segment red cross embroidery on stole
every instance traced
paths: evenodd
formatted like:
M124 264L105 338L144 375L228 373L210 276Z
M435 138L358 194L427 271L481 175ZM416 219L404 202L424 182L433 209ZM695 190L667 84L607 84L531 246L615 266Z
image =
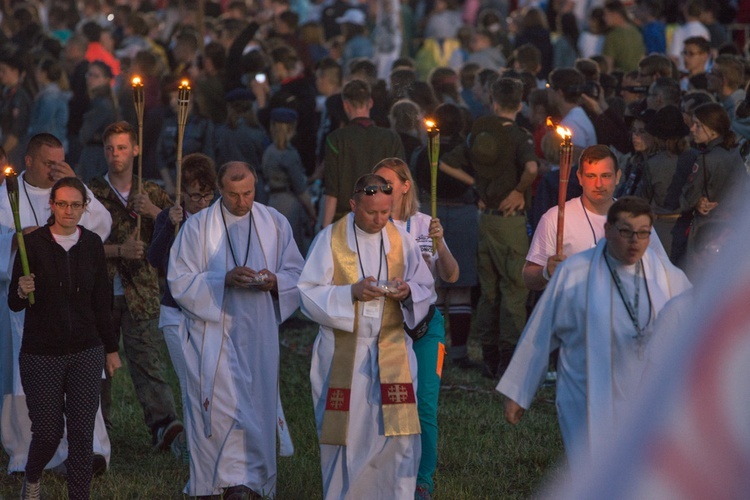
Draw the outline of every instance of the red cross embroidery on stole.
M407 404L416 402L413 387L413 385L409 383L405 384L397 384L381 384L381 396L382 404Z
M339 411L349 411L350 396L351 390L344 388L329 388L328 390L326 402L326 410Z

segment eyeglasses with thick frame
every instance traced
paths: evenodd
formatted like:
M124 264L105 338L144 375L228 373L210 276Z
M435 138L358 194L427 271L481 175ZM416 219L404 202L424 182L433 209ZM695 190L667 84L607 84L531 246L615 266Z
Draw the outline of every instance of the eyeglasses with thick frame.
M362 188L354 190L354 195L364 192L364 194L368 196L372 196L376 194L378 190L382 192L387 195L391 195L393 190L393 186L389 184L384 185L371 185L365 186Z
M633 235L636 235L637 239L642 240L648 239L651 234L651 230L634 231L624 228L620 228L615 226L619 233L621 237L627 240L632 239Z
M55 201L54 204L59 209L65 210L69 207L75 210L82 210L86 205L86 203L78 202L74 202L70 203L63 201Z
M198 193L190 193L186 192L186 194L191 201L197 203L202 200L207 202L211 202L216 195L212 192L204 194Z

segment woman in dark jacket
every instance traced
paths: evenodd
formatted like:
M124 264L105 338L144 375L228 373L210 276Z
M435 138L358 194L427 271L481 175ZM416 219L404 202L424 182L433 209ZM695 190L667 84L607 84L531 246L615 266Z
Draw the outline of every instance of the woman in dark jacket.
M26 396L32 428L32 435L21 498L39 498L40 482L43 469L55 453L66 426L69 446L68 465L68 494L71 499L88 499L92 472L92 451L95 416L98 411L102 370L105 366L111 376L119 366L118 337L111 326L112 292L107 275L103 245L98 235L78 225L87 203L85 186L76 177L61 178L52 188L50 195L51 218L48 224L27 235L25 241L31 274L23 277L20 256L16 256L8 301L11 311L26 310L19 364L21 379ZM33 305L29 296L34 293Z
M683 211L693 210L693 218L689 236L687 252L691 251L690 242L703 225L716 221L725 221L740 213L736 202L746 199L742 197L731 197L732 193L747 189L747 176L743 160L740 155L735 133L730 130L731 121L724 107L717 103L706 103L694 108L690 130L692 138L700 153L682 191L679 208Z

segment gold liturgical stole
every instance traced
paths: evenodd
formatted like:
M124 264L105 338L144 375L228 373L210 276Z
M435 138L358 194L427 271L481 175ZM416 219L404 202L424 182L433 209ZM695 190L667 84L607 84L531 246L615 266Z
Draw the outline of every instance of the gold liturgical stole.
M384 303L381 327L378 340L378 360L380 376L381 400L385 436L420 434L420 427L416 404L416 399L409 366L402 315L399 302L387 296ZM334 329L335 343L320 440L321 444L346 446L352 378L357 340L357 313L359 302L355 301L352 305L355 309L354 331L350 332ZM351 250L347 243L347 223L350 217L344 217L335 223L332 229L332 248L334 268L333 285L349 285L359 281L357 253ZM402 241L399 231L392 223L387 223L386 230L390 246L387 256L389 276L403 276L404 270Z

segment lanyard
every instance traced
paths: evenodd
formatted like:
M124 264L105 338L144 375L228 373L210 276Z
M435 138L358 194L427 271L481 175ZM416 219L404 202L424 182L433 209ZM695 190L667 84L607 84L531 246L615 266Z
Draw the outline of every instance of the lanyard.
M236 267L240 267L235 254L232 243L231 238L224 214L224 209L223 204L220 207L222 219L225 229L227 236L228 243L233 260ZM249 229L247 241L246 253L244 261L241 267L246 267L249 256L250 243L251 239L252 232L253 218L252 211L250 211L249 224Z
M363 280L366 276L361 258L358 242L356 224L353 220L353 227L356 247L359 264ZM382 233L382 229L380 235L381 236L380 241L379 264L377 279L380 282L380 278L384 253L384 245ZM386 281L388 278L388 270L386 266ZM387 262L387 255L386 258L386 264Z
M619 275L610 262L607 249L605 247L604 252L605 260L612 276L621 298L625 306L636 331L636 335L634 337L638 343L639 349L643 347L643 343L645 339L644 332L651 320L652 316L652 306L650 292L645 272L643 272L643 277L647 294L649 310L647 323L641 329L638 314L640 287L638 278L643 270L642 259L636 263L636 270L634 278L635 292L634 304L632 304L626 299L623 284Z
M406 232L410 234L410 226L411 218L409 218L406 223ZM389 217L390 222L394 223L394 219L391 217Z
M25 194L33 215L35 220L36 226L39 226L39 222L33 205L29 196L26 184L27 184L27 180L26 182L25 177L24 175L23 181L23 185Z
M589 217L588 213L583 203L583 198L581 197L580 199L582 208L585 215L593 236L594 242L594 246L596 246L597 242L596 234L592 224Z

